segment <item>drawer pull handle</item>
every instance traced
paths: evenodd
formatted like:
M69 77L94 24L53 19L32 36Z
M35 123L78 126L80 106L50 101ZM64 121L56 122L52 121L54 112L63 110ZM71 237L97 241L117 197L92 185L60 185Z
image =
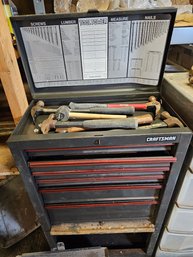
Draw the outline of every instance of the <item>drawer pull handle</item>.
M143 172L162 172L169 171L171 167L167 166L165 167L158 167L150 168L152 167L146 168L126 168L118 169L120 168L115 169L109 168L111 169L101 169L95 170L97 169L87 170L80 170L54 171L47 171L49 172L44 171L32 172L32 175L36 177L41 176L52 176L63 175L82 174L101 174L110 173L110 174L119 172L123 173L132 172L130 173Z
M112 164L136 164L143 163L141 164L150 163L161 163L172 162L176 162L177 158L175 157L170 156L168 157L147 157L131 158L123 159L125 158L115 159L95 159L89 160L91 159L83 160L72 160L52 161L45 161L29 162L29 166L32 168L35 167L39 167L58 166L62 166L89 165L93 165Z
M80 208L90 208L95 207L93 208L100 207L108 207L121 206L138 205L156 205L160 202L153 200L155 201L148 201L130 202L126 202L108 203L104 203L86 204L72 204L54 205L46 205L45 208L48 209L63 209Z
M117 190L135 190L152 189L161 189L162 187L162 185L148 185L140 186L132 185L130 186L108 186L104 187L104 186L97 187L93 187L75 188L69 188L51 189L40 189L39 192L42 193L54 193L71 192L76 192L93 191L100 191Z
M77 182L100 182L115 181L130 180L128 181L137 180L146 180L151 179L149 180L156 179L162 180L166 177L163 175L158 175L156 176L127 176L117 177L99 178L84 178L74 179L68 178L70 179L66 179L42 180L37 180L35 181L39 184L49 184L51 183L56 184L72 182L76 183Z

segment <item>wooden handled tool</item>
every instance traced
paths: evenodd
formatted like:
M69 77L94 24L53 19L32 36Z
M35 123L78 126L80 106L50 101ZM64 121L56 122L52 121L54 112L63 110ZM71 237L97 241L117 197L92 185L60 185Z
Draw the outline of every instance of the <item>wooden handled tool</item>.
M136 129L139 125L144 124L148 124L152 123L153 119L153 117L149 114L148 114L140 116L132 117L125 119L114 119L94 120L88 120L82 121L68 122L58 121L54 120L54 115L50 115L48 119L44 121L41 125L41 130L43 134L46 134L53 128L80 127L86 129L114 129L118 128L125 129Z
M77 120L81 120L104 119L126 119L127 117L127 115L115 115L111 114L93 113L71 112L71 110L66 106L61 106L55 114L56 119L59 120L66 121L75 119Z
M86 129L81 127L71 127L69 128L56 128L55 131L57 133L66 133L79 132L86 131Z
M39 100L31 109L31 117L32 117L34 124L36 119L40 114L49 114L54 113L59 109L57 108L58 109L50 108L44 108L45 105L43 101Z
M83 119L95 119L116 118L124 118L123 116L121 117L110 117L100 116L100 117L95 115L91 117L90 113L96 114L109 114L119 115L117 114L124 115L130 115L134 114L135 110L146 110L152 112L152 109L155 114L159 112L161 107L159 102L158 102L154 96L151 96L148 103L132 103L128 104L122 103L104 104L90 103L80 103L82 104L76 103L70 103L69 105L71 109L69 109L66 105L65 108L66 108L65 115L67 115L67 112L80 113L89 113L89 114L90 115L82 115L80 118L80 114L70 114L70 118ZM31 109L31 115L34 122L34 124L36 119L39 115L43 114L47 114L56 113L56 117L58 114L58 119L61 120L60 115L62 115L61 110L61 109L65 107L53 108L45 107L45 105L43 101L38 101Z

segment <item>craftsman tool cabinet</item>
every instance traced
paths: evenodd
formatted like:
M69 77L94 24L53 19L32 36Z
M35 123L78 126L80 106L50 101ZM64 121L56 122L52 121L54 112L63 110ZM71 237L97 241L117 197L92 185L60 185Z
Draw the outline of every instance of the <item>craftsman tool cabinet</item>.
M161 101L160 89L164 70L165 62L174 23L176 10L172 8L162 9L137 10L114 12L94 12L74 14L54 15L19 16L12 19L18 45L33 99L21 121L8 141L10 147L44 232L51 248L55 248L57 242L61 240L60 235L98 234L141 233L146 246L144 250L147 257L152 255L169 204L191 139L191 131L185 126L181 128L137 129L108 129L70 133L56 133L52 131L46 135L34 133L35 126L30 113L32 108L38 100L43 100L46 106L57 107L61 105L67 105L71 102L86 103L143 103L148 101L148 97L153 95ZM163 101L162 110L170 111L170 103ZM142 114L139 110L135 115ZM36 119L44 117L41 115Z

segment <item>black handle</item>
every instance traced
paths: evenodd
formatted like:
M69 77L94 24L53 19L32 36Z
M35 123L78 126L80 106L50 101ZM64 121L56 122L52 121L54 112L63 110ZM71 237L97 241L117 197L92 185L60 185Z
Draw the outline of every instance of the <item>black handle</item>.
M92 113L107 114L112 114L129 115L133 115L135 112L135 108L132 106L128 107L122 108L109 108L97 107L93 107L86 110L87 109L83 109L73 110L73 112L88 112Z
M83 121L83 127L87 129L107 129L119 128L128 129L135 129L138 127L138 123L136 119L134 118L128 118L126 119L113 119L95 120L91 120Z

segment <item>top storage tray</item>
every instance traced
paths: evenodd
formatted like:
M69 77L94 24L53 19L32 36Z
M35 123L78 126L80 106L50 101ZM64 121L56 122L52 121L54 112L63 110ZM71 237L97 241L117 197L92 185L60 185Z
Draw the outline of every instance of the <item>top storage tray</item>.
M147 90L154 92L157 87L161 82L165 65L166 53L169 45L176 12L174 8L163 9L137 10L118 12L87 13L54 15L42 15L20 16L12 18L13 25L31 92L34 99L48 99L65 98L72 94L76 95L79 94L89 95L91 93L100 93L103 95L110 95L116 92L118 94L125 94L125 91L132 93L132 89L137 88L142 91Z

